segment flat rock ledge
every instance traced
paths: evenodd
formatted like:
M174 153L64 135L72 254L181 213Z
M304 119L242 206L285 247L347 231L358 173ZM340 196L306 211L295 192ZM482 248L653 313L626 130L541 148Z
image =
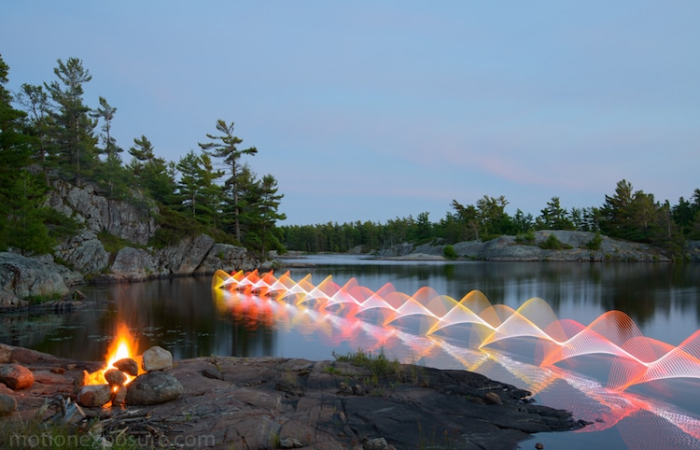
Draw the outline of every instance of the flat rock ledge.
M565 431L584 427L585 423L573 419L570 413L530 403L528 392L467 371L443 370L407 365L387 376L373 376L367 368L354 366L346 362L275 358L204 357L178 361L166 372L181 382L184 393L172 401L155 405L105 408L81 408L79 417L73 416L65 421L80 434L88 433L106 441L129 436L144 446L169 444L179 448L252 449L293 448L375 450L429 448L433 449L500 450L519 448L517 443L538 432ZM70 361L16 347L10 349L8 363L20 364L33 372L36 383L28 389L14 391L0 383L0 394L16 399L16 411L0 419L0 447L9 439L8 430L18 431L18 424L34 420L61 421L63 407L75 400L74 380L82 377L82 370L95 371L101 363Z

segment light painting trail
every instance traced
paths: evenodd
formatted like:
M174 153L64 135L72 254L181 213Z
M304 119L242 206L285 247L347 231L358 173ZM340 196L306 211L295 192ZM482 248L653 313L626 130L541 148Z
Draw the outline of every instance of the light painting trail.
M316 287L308 276L296 283L287 273L278 278L271 273L260 276L257 272L228 274L220 270L214 277L212 285L216 306L223 313L230 312L253 328L260 324L269 326L274 323L307 334L310 339L320 336L326 345L335 346L344 342L371 352L405 347L411 355L410 361L450 358L456 368L463 368L514 385L524 385L548 405L572 411L578 417L591 423L577 432L588 433L616 428L629 449L676 448L700 449L700 420L682 410L655 399L623 391L634 383L617 384L618 390L609 389L597 381L553 365L575 356L599 353L616 355L613 372L628 373L625 364L634 364L640 333L629 318L621 313L604 315L587 327L572 321L558 321L547 304L540 299L529 301L516 311L502 305L493 308L482 293L474 291L458 302L423 288L413 296L397 293L389 283L375 293L353 280L340 287L329 277ZM541 364L535 365L516 360L490 345L514 336L534 336L551 347L542 346ZM453 327L460 331L459 324L478 325L477 341L472 340L470 345L454 344L437 332ZM666 367L683 352L650 340L650 348L660 352L657 365L649 364L649 355L644 361L651 367ZM422 336L407 332L395 326L404 324L400 318L413 316L421 318ZM379 312L379 322L376 326L366 319L378 319L363 314L369 311ZM652 377L643 374L633 380L638 384ZM610 343L597 350L596 343L604 339ZM614 325L622 327L615 332Z
M463 325L470 325L477 338L472 337L470 344L476 348L483 348L502 340L525 337L536 338L540 343L536 362L542 367L549 367L561 361L585 355L606 354L614 357L607 388L621 392L633 385L668 378L700 378L700 329L677 347L643 336L630 317L619 311L608 311L586 326L570 319L559 320L544 299L532 298L516 309L503 305L492 305L480 291L473 291L458 301L448 296L440 295L429 287L422 288L412 295L399 292L389 283L375 292L358 284L354 277L342 286L335 283L330 276L317 285L313 285L310 274L299 281L292 280L288 272L276 278L272 271L261 275L256 271L245 273L241 271L231 275L219 270L213 278L213 287L240 291L321 311L329 311L347 318L362 317L378 318L380 326L388 326L401 319L411 317L420 321L419 333L428 337L448 328Z

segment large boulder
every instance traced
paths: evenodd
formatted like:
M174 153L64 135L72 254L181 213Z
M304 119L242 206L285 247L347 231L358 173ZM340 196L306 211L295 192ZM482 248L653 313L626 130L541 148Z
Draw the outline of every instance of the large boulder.
M110 254L105 249L102 243L97 237L94 231L89 230L85 230L80 233L61 243L56 250L56 254L69 263L78 270L84 273L92 274L99 273L109 265Z
M177 245L164 248L156 253L155 260L159 266L169 274L176 275L191 275L200 265L215 243L214 239L204 233L196 237L184 239Z
M110 270L110 277L114 279L130 281L142 280L161 275L160 270L156 266L154 258L152 254L145 250L126 247L118 251Z
M0 252L0 306L9 307L25 306L24 298L31 297L37 297L50 298L69 294L69 289L64 280L62 274L72 274L68 277L73 280L83 278L68 269L53 262L52 257L29 258L18 254L6 252Z
M5 364L0 366L0 381L13 390L17 390L31 388L34 382L34 377L32 372L25 367L17 364Z
M252 270L258 266L258 260L245 248L227 244L216 243L211 248L204 259L195 271L196 274L207 275L213 274L220 269L226 272L242 270Z
M162 403L177 399L184 393L184 389L181 383L173 376L164 372L157 371L143 374L139 376L128 385L126 399L126 404L131 405L150 405Z

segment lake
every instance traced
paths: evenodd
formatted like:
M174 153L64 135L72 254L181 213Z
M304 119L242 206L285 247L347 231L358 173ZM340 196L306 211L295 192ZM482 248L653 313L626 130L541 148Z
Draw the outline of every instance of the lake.
M514 321L509 333L520 337L498 340L479 348L479 327L458 321L427 335L433 319L415 313L389 317L378 308L359 312L344 304L324 306L317 299L283 300L212 288L212 277L157 280L142 283L83 286L90 304L79 311L63 314L14 313L1 315L0 341L70 358L102 361L119 322L128 324L142 351L155 344L171 350L175 359L214 355L247 357L272 356L331 359L333 352L343 354L360 348L408 362L441 368L467 369L532 391L538 403L566 409L592 424L578 432L539 434L521 446L534 449L534 442L543 442L546 448L589 449L593 446L609 449L700 448L700 353L682 360L686 376L631 384L623 390L610 389L611 381L632 373L629 367L607 354L587 353L585 345L606 343L600 336L633 336L637 331L647 339L636 337L624 348L658 353L683 344L684 348L695 349L695 342L683 343L700 328L700 265L629 263L535 263L377 261L359 256L318 255L302 260L314 264L314 268L289 270L288 278L299 282L310 274L312 286L344 286L350 281L390 299L440 295L439 304L455 303L476 289L489 301L502 319L515 309L526 318L552 317L546 303L565 328L589 332L579 354L541 367L537 355L547 354L547 342L527 335L528 320ZM344 293L361 291L348 285ZM558 321L546 329L554 334Z

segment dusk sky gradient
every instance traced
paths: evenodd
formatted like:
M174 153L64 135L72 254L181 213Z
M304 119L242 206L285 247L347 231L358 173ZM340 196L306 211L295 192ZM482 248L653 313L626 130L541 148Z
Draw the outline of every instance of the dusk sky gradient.
M16 93L22 83L38 84L53 81L57 59L80 58L94 79L85 86L87 106L97 107L100 94L117 109L112 134L126 151L136 137L147 135L159 156L175 162L215 132L215 120L233 121L244 148L257 146L258 155L243 158L259 176L270 173L278 179L287 225L371 220L376 223L429 211L432 222L444 217L453 199L471 205L484 196L506 196L510 215L519 209L536 217L554 195L564 208L600 206L622 178L660 201L691 197L700 180L700 1L400 1L245 1L102 1L8 0L0 6L0 53L10 68L8 88Z

